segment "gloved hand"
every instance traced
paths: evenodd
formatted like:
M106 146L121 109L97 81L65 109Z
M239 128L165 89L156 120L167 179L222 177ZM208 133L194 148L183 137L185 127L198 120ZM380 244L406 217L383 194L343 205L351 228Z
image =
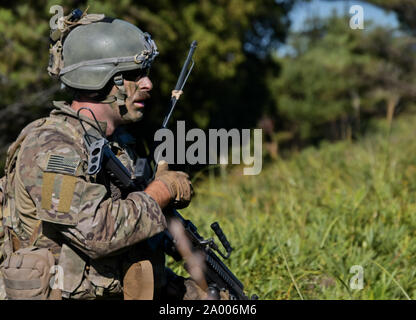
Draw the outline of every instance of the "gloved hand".
M192 184L189 178L188 174L180 171L169 171L168 164L166 161L159 161L155 177L155 181L160 181L164 183L168 189L172 199L174 207L179 209L184 208L188 206L192 198L193 192Z
M186 292L183 298L183 300L212 300L214 299L210 297L206 291L205 291L200 287L198 285L193 279L189 278L184 281L184 284L186 288ZM220 291L220 300L230 300L230 296L229 295L228 290L226 291Z
M189 279L185 279L184 283L186 290L183 300L208 300L209 298L208 294L200 287L199 287L193 279L187 278Z

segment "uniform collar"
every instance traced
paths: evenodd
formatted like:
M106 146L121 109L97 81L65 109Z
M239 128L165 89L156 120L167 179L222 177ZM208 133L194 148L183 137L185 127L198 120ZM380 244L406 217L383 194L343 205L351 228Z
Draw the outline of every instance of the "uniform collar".
M62 115L69 116L73 118L78 119L78 116L76 111L70 107L70 105L65 101L53 101L53 104L57 109L52 110L51 115ZM95 120L81 114L80 113L79 117L83 123L86 123L91 127L100 133L100 129L101 127L102 132L106 133L107 123L104 121L97 121L100 127L100 128L97 127L97 122L96 124ZM87 132L91 134L90 129L92 129L87 127Z

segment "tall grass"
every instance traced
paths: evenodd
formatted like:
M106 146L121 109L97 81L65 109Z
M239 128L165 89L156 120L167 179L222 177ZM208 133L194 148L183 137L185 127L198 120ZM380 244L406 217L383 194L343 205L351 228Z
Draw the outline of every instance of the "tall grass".
M194 185L197 195L190 206L180 213L194 222L203 236L208 237L214 235L208 226L214 221L219 221L224 231L235 250L226 263L244 284L249 295L255 293L262 299L416 299L416 139L416 116L409 116L394 122L390 136L388 127L382 122L375 122L373 134L353 143L346 141L330 144L326 143L317 148L308 148L299 153L291 155L289 159L269 163L258 176L242 176L242 168L231 168L228 174L221 177L212 177ZM362 290L351 289L350 282L353 275L349 269L356 264L362 266L364 271L364 286ZM184 274L182 266L169 260L169 265L177 272Z

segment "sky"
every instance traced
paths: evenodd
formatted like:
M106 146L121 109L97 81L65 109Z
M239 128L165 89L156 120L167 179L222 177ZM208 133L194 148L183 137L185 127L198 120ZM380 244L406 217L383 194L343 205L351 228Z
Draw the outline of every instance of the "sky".
M334 10L340 15L347 13L350 15L349 12L350 7L354 5L360 5L363 7L364 15L364 29L365 27L365 22L371 20L374 24L394 28L399 26L398 20L395 13L386 11L380 8L362 1L344 0L312 0L309 2L300 2L295 6L289 15L291 22L291 31L301 31L305 25L305 21L309 18L317 16L323 18L330 16ZM280 56L286 55L292 51L289 45L281 45L277 51Z
M318 0L313 0L309 2L301 2L297 5L295 7L290 14L290 18L292 22L292 30L297 31L302 30L305 20L312 16L326 17L330 15L334 9L339 14L349 12L349 8L354 5L361 5L364 10L364 24L366 20L371 20L377 24L386 26L397 27L398 23L396 15L393 13L389 13L373 5L371 5L362 1L344 0L334 0L330 1Z

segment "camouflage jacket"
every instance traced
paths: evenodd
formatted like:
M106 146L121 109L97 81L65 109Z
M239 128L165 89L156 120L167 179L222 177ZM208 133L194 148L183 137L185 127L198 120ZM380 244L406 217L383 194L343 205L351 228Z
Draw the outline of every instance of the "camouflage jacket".
M166 228L166 221L158 204L150 196L143 192L133 192L123 196L111 183L108 176L102 172L93 176L87 175L88 152L84 140L84 133L75 112L66 104L54 102L56 107L47 118L37 120L26 127L17 140L9 149L6 165L6 177L3 225L13 231L23 245L27 245L38 221L42 221L42 230L36 241L36 246L52 248L57 264L62 266L65 273L63 293L64 297L81 298L94 298L104 292L120 292L120 254L136 245L143 251L149 250L145 240L157 235ZM123 164L131 171L132 161L125 151L113 143L113 149ZM99 136L95 122L87 117L81 116L84 127L90 135ZM105 123L99 123L105 133Z

